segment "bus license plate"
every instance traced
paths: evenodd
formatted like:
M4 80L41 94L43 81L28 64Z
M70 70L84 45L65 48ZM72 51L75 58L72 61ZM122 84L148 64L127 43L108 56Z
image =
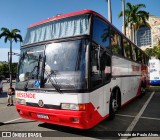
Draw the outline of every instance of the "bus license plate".
M37 117L40 118L45 119L49 119L48 115L42 114L37 114Z

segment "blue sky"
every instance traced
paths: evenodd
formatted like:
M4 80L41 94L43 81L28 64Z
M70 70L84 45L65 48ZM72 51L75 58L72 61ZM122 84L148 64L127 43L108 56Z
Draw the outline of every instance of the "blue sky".
M70 12L77 11L85 9L90 9L95 11L107 18L108 16L108 12L107 4L106 0L0 0L0 28L2 27L6 27L10 29L12 29L17 28L21 30L21 34L24 39L26 32L29 25L47 18L54 16L58 14L68 13ZM125 0L125 2L129 2L133 4L138 4L142 3L146 5L146 8L143 10L150 12L151 15L159 16L160 18L160 10L159 12L160 4L160 0ZM122 7L121 0L111 0L112 8L112 21L115 26L120 30L121 30L122 23L122 19L118 17L119 11L120 13ZM0 41L0 61L7 61L7 58L5 54L1 52L1 48L4 48L9 51L9 42L5 44L3 37ZM20 43L15 44L14 42L13 47L13 51L19 51L20 47Z

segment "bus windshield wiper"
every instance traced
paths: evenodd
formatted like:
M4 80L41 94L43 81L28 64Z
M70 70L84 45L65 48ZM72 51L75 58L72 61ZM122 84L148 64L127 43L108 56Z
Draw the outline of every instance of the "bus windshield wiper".
M52 69L50 74L46 73L48 72L44 70L44 71L47 76L45 79L44 83L46 83L47 80L49 80L54 88L55 88L56 91L62 94L62 92L59 85L58 84L58 83L55 77L52 76L55 75L56 75L54 69L53 71ZM52 79L53 77L54 81Z

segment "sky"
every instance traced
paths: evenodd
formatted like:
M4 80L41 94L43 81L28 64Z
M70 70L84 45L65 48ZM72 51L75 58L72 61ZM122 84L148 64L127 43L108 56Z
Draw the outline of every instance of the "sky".
M0 0L0 28L5 27L11 30L16 28L20 30L22 32L20 33L24 39L28 26L39 21L52 17L58 14L62 14L81 10L86 9L94 10L103 16L107 18L108 18L108 13L107 0ZM125 0L125 2L129 2L132 4L142 4L142 3L146 5L146 8L141 10L144 10L148 12L152 15L154 15L160 17L160 0ZM116 27L121 31L122 27L122 18L118 18L118 15L122 9L122 4L121 0L111 0L112 12L112 24ZM8 43L4 43L4 39L3 37L0 41L0 61L8 61L7 51L9 51L9 41ZM13 52L20 52L20 43L13 43ZM13 61L18 61L18 57L17 56L13 56ZM3 51L1 51L2 49L3 47Z

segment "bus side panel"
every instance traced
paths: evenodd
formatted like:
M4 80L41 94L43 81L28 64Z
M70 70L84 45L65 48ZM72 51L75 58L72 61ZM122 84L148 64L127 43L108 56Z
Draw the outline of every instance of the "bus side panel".
M133 62L130 61L126 59L115 56L113 56L112 59L112 76L113 74L112 83L112 89L117 86L120 88L121 94L121 104L124 104L129 101L133 98L137 96L138 93L139 95L139 88L141 85L141 68L140 64Z
M103 117L104 117L109 114L109 107L110 93L111 95L110 88L110 84L108 84L90 93L90 102L94 105L95 109L96 110L97 110L99 114Z

